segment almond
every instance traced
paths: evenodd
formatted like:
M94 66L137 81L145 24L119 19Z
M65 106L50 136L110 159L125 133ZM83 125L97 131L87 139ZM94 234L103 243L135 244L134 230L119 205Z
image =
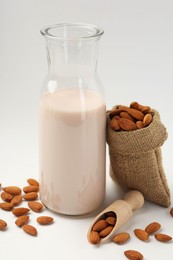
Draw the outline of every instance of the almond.
M141 121L137 121L136 124L137 128L140 129L144 128L144 123Z
M89 238L91 243L94 244L99 244L100 240L100 238L99 233L95 231L91 231L90 234L90 238Z
M132 121L128 119L124 118L120 118L118 122L120 127L122 128L120 129L127 131L136 130L137 128L136 124Z
M30 210L30 209L22 207L18 208L14 208L12 211L12 213L16 216L21 216L27 214Z
M120 130L120 127L117 119L113 118L110 123L111 128L116 131Z
M106 228L108 225L107 221L105 220L101 220L97 221L93 226L92 229L93 231L97 231L97 232L102 230Z
M152 223L148 225L145 229L146 232L150 235L154 233L160 229L161 227L161 225L157 222L152 222Z
M172 237L168 235L159 233L160 234L155 234L156 241L157 240L161 242L167 242L172 240Z
M4 187L3 190L4 191L12 195L20 195L21 193L21 189L19 187L15 186L7 186L9 187Z
M4 220L0 219L0 230L4 230L7 226L7 224Z
M27 193L24 195L23 196L24 199L28 201L37 199L38 195L38 193L36 192L31 192Z
M30 225L26 225L22 226L22 229L27 233L33 236L36 236L37 234L37 229L34 227Z
M6 192L2 192L1 195L2 200L6 201L7 202L11 202L11 201L13 197L12 195Z
M124 252L124 255L130 260L142 260L143 259L143 255L139 252L134 250L128 250Z
M28 186L25 186L23 189L24 192L27 193L34 192L38 192L39 191L39 187L37 186L32 185Z
M110 225L111 226L108 226L99 233L100 237L103 238L110 234L114 227Z
M173 207L170 211L170 214L173 218Z
M109 117L111 118L115 116L121 114L119 113L125 111L122 109L116 108L118 109L114 109L109 112Z
M130 104L130 108L133 108L138 110L139 108L139 103L137 102L133 102Z
M37 218L37 222L42 225L46 225L52 223L54 219L52 217L46 216L41 216Z
M135 228L134 233L138 239L142 240L143 241L147 241L149 238L149 234L144 230L140 229L136 229Z
M28 201L28 206L32 211L37 212L41 212L43 208L43 205L42 204L38 202L30 201L29 203Z
M11 203L5 202L4 203L0 203L0 208L4 210L8 211L12 210L13 206Z
M106 221L109 225L113 225L114 226L116 224L116 220L118 220L114 217L108 217L107 216Z
M128 113L123 111L123 112L120 113L120 117L123 118L125 118L133 121L134 122L135 121L133 117L128 114Z
M28 179L27 181L29 185L38 186L39 188L39 182L36 180L32 178Z
M148 114L151 110L152 109L148 106L145 106L139 105L139 108L138 109L144 114Z
M151 114L146 114L143 120L144 126L146 127L147 126L151 123L153 118Z
M130 115L137 120L142 121L144 117L144 114L136 109L130 108L128 108L127 111L129 115Z
M16 195L16 197L15 195L11 201L11 204L14 206L19 205L22 201L22 196L20 195Z
M130 238L130 234L125 232L121 232L123 233L120 233L114 236L112 240L113 242L118 244L122 244L129 240Z
M16 225L20 227L21 227L26 224L29 220L29 216L24 215L19 217L18 217L16 221L15 222Z

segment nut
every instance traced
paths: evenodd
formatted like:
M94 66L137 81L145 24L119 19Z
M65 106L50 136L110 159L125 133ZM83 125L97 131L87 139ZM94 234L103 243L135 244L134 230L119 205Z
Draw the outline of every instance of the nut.
M18 217L16 221L15 222L16 225L20 227L21 227L26 224L29 220L29 216L24 215L19 217Z
M155 234L156 241L157 240L161 242L167 242L172 240L172 237L168 235L159 233L160 234Z
M117 119L113 118L110 123L111 128L116 131L120 130L120 127Z
M123 233L120 233L114 236L112 240L114 243L118 244L122 244L126 242L130 239L130 234L125 232L121 232Z
M145 127L149 125L152 121L152 115L150 114L146 114L143 120L143 123Z
M22 196L20 195L16 195L16 197L15 195L11 201L11 204L14 206L19 205L22 201Z
M93 225L92 230L95 231L99 232L100 231L106 228L108 225L107 221L103 219L102 219L98 221Z
M15 186L7 186L9 187L4 187L3 190L4 191L12 195L20 195L21 193L21 189L19 187Z
M94 244L99 244L100 240L100 238L99 233L95 231L91 231L90 233L90 237L89 238L91 243Z
M12 210L13 206L12 204L7 202L2 202L4 203L0 203L0 208L4 210L8 211Z
M27 214L30 210L30 209L23 207L19 207L21 208L14 208L12 211L12 213L16 216L21 216Z
M36 180L32 178L28 178L30 179L27 179L27 181L29 185L38 186L39 188L39 182Z
M103 238L110 234L114 227L110 225L108 226L99 233L100 237Z
M34 227L30 225L26 225L22 226L22 229L27 233L33 236L36 236L37 234L37 229Z
M157 222L153 222L149 224L145 229L146 232L150 235L154 233L160 229L161 227L161 225Z
M4 220L0 219L0 230L4 230L7 226L7 224Z
M52 223L54 219L52 217L48 216L41 216L37 218L37 222L42 225L46 225Z
M170 214L173 218L173 207L170 211Z
M136 124L131 120L129 119L124 118L120 118L118 122L120 127L121 127L122 130L131 131L132 130L136 130L137 128Z
M24 193L23 198L28 201L37 199L38 195L38 193L36 192L30 192L25 194Z
M135 228L134 233L138 239L140 239L142 241L147 241L149 238L149 234L144 230L140 229L136 229Z
M114 226L116 224L116 220L118 220L114 217L108 217L107 216L106 221L109 225L113 225Z
M6 192L2 192L1 195L2 200L6 201L7 202L11 202L11 201L13 197L12 195Z
M28 201L28 206L32 211L37 212L41 212L43 208L43 206L40 202L30 201L29 203Z
M142 260L143 259L143 255L139 252L134 250L128 250L124 252L124 255L130 260Z
M39 190L39 186L29 185L30 186L25 186L23 189L24 192L27 193L34 192L38 192Z

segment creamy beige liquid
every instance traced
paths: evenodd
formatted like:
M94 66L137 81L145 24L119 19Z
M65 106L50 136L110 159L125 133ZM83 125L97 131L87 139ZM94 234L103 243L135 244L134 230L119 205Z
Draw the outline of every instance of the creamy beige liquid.
M105 138L106 108L101 96L96 92L88 90L82 90L79 88L60 89L52 93L47 92L42 96L40 104L40 175L41 189L40 193L42 202L49 208L60 213L72 215L78 215L88 213L98 208L104 199L105 191L105 150L106 142Z

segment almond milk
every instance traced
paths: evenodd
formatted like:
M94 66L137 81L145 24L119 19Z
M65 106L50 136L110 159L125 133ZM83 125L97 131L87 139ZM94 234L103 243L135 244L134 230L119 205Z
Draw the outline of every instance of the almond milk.
M76 88L63 88L51 93L45 92L41 98L40 105L40 180L41 186L40 191L41 199L45 206L56 212L71 215L78 215L88 213L98 208L104 199L105 191L105 150L106 142L105 138L106 118L106 107L101 95L93 91Z

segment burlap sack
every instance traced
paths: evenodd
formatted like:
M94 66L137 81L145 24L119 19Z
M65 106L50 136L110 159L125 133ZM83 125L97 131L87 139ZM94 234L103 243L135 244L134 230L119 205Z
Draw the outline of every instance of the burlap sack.
M107 142L109 146L110 162L110 174L114 181L115 180L122 186L129 189L134 189L140 191L144 196L148 200L166 207L170 206L170 193L165 175L162 164L161 148L160 148L167 138L167 133L166 129L162 123L161 124L159 113L155 110L153 110L154 114L152 123L147 127L140 129L132 131L123 131L117 132L111 129L109 122L109 117L107 117Z

